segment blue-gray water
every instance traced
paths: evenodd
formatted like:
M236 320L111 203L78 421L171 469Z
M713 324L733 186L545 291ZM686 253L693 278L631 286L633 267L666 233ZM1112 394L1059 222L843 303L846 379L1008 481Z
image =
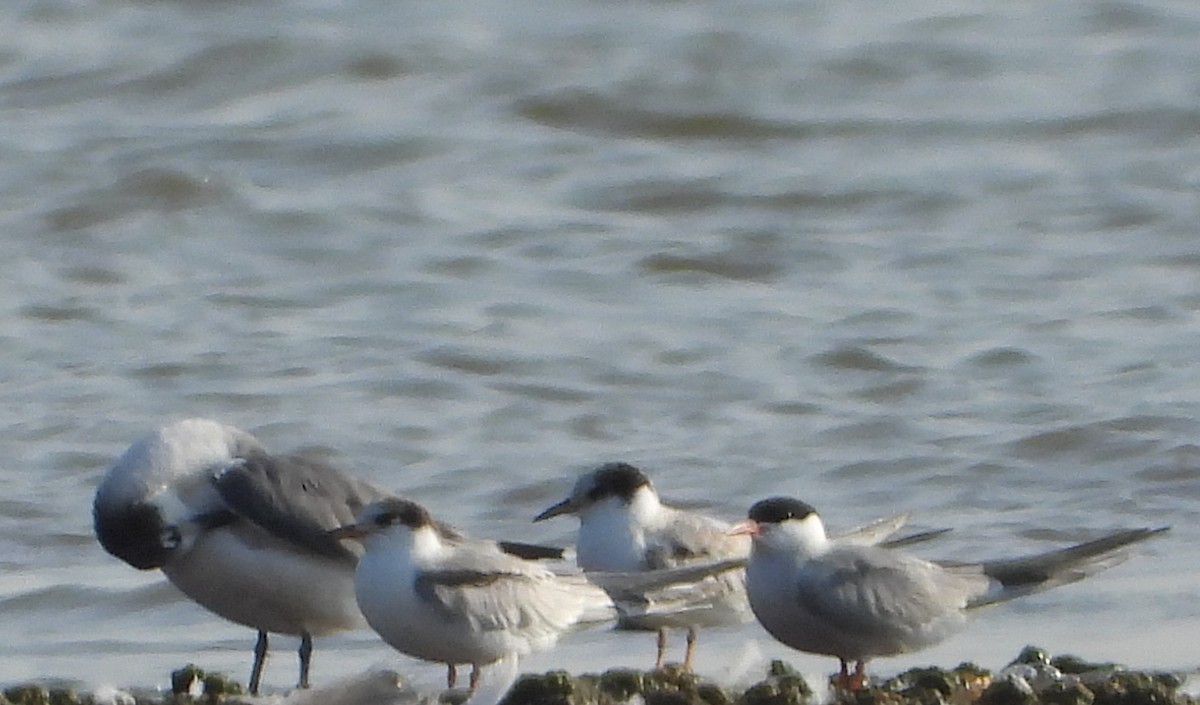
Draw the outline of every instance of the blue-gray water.
M253 635L179 598L156 573L140 574L103 553L90 534L90 496L104 468L134 438L166 420L202 414L248 428L276 450L317 449L477 534L568 541L573 523L529 524L588 465L615 458L641 463L669 498L703 503L732 519L767 494L795 494L818 506L836 528L902 510L954 533L922 551L935 557L988 557L1044 549L1116 527L1171 524L1173 531L1126 564L1086 582L979 614L965 633L927 652L874 663L875 671L969 659L997 669L1026 643L1144 666L1194 668L1200 660L1200 199L1200 6L1167 0L982 3L761 0L456 0L381 2L362 0L21 0L0 6L0 344L0 644L0 684L52 676L80 683L155 684L188 660L245 678ZM648 665L654 650L650 635L590 631L526 662L529 669ZM442 670L398 656L365 633L318 641L314 677L319 683L384 664L436 683ZM740 677L728 654L786 655L809 674L833 670L830 660L789 653L753 625L701 635L700 669L721 679ZM294 643L280 638L266 681L281 688L295 682Z

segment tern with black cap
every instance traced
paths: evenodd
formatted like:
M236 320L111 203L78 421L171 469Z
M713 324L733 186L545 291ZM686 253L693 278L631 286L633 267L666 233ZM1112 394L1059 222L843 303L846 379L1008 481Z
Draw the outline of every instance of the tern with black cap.
M752 536L752 548L746 570L748 599L758 621L775 639L799 651L834 656L840 660L839 686L854 689L863 687L866 662L872 658L916 651L940 642L963 627L969 610L1083 579L1126 558L1126 547L1164 532L1167 528L1123 530L1074 546L1020 558L971 563L934 563L900 552L859 545L843 545L829 540L819 514L809 505L793 498L775 497L753 504L746 519L735 526L731 534ZM855 662L855 673L849 674L848 663Z

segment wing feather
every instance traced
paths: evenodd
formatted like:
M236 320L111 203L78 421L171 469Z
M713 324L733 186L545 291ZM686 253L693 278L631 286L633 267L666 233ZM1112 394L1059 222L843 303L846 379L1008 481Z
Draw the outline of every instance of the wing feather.
M238 459L215 474L212 481L222 500L230 510L276 537L308 551L331 558L357 561L356 555L343 543L328 534L331 529L353 522L356 514L368 503L390 495L367 482L314 459L297 456L278 456L256 453Z
M749 543L744 537L729 536L730 524L712 517L685 511L673 510L660 529L647 532L646 569L653 570L679 567L686 564L748 555Z
M474 630L485 632L505 632L524 639L552 638L576 621L582 608L582 601L572 593L569 585L562 583L550 572L508 556L491 555L482 561L477 552L470 568L451 565L438 570L425 572L418 578L416 588L418 595L450 618L466 620Z
M945 619L960 619L969 598L986 587L987 578L949 573L935 565L914 557L900 555L883 550L858 548L833 551L822 559L823 568L802 580L798 593L800 606L832 628L847 634L858 635L865 640L909 642L914 635L937 629Z

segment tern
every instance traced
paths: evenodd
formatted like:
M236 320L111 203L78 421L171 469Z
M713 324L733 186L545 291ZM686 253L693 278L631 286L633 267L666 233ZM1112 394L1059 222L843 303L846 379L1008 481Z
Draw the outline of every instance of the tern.
M567 498L536 515L535 522L566 514L575 514L580 522L576 550L577 565L607 588L619 576L600 576L605 573L665 572L687 566L719 565L731 569L714 571L670 587L657 587L647 591L615 590L611 593L619 611L618 627L658 631L655 668L663 668L667 627L688 629L683 668L691 671L698 628L749 621L753 616L745 593L744 572L738 569L750 553L750 542L745 535L730 535L731 523L714 517L664 504L646 474L631 464L612 461L582 475ZM849 543L877 543L896 531L908 517L897 515L843 535L837 540ZM924 538L941 532L929 532Z
M604 591L581 577L562 576L537 563L507 554L493 541L447 536L424 507L401 497L375 502L363 509L356 521L331 532L332 538L361 540L365 548L354 579L356 599L369 625L394 649L416 658L450 665L471 663L470 691L478 689L482 667L505 660L514 666L521 655L550 648L563 632L601 610L611 616L612 603Z
M1124 530L1078 545L1021 558L973 563L933 563L904 553L859 545L843 545L830 541L818 513L809 505L793 498L777 497L756 502L749 511L748 518L735 526L731 534L752 536L752 548L746 571L748 598L757 620L775 639L799 651L837 657L841 665L837 685L852 689L863 688L866 660L919 650L941 641L965 626L966 611L1076 581L1125 559L1123 548L1168 530L1143 528ZM847 671L850 660L856 663L853 676Z
M351 521L368 503L395 495L323 462L297 455L271 455L251 433L209 419L188 419L168 424L134 442L107 471L97 489L93 509L94 527L98 540L109 553L140 570L160 569L186 596L225 619L258 630L248 690L257 695L268 648L268 633L300 636L298 686L308 687L313 637L367 626L354 598L354 573L361 551L329 536L328 531ZM512 550L538 556L538 548L513 543ZM441 526L447 534L458 535L451 527Z

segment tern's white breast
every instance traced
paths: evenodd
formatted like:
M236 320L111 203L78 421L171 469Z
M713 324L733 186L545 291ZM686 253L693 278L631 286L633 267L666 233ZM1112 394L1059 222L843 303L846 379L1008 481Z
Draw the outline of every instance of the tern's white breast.
M401 652L424 660L456 664L466 663L489 664L508 654L521 654L548 646L553 640L532 639L527 630L482 628L492 610L506 609L505 604L490 604L489 597L503 601L503 595L467 590L447 604L430 595L428 586L423 594L418 588L418 579L437 572L438 565L415 564L407 551L381 543L370 548L360 561L355 579L355 592L360 607L368 623L387 643Z
M646 544L643 529L634 520L627 505L613 500L605 500L588 509L586 513L580 516L580 528L577 543L577 562L581 569L616 572L632 572L644 569Z

